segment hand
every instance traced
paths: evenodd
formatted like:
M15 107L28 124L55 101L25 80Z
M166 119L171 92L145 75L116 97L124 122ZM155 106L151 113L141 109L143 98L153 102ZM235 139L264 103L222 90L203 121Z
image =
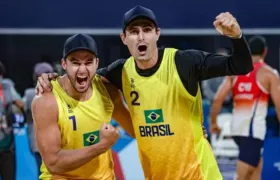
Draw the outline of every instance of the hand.
M42 93L40 94L44 93L44 91L48 92L52 90L52 86L50 82L50 81L55 79L59 76L58 75L57 73L44 73L38 78L36 88L36 94Z
M222 13L217 16L216 19L213 24L218 32L225 36L227 36L231 38L239 38L241 35L241 30L239 25L236 19L228 12L224 13Z
M211 134L219 134L221 130L218 126L217 123L212 123L210 126L210 130Z
M109 124L104 123L101 127L100 130L100 143L101 143L108 149L110 148L115 144L119 137L119 132L116 128Z

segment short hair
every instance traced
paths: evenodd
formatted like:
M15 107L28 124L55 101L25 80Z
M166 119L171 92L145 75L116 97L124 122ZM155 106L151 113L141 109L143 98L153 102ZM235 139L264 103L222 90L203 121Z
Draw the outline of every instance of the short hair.
M254 55L263 55L264 52L266 47L267 47L266 39L262 36L254 36L250 38L248 42L250 50L251 50L251 54Z
M6 70L4 65L0 60L0 75L4 76L3 75L5 74Z

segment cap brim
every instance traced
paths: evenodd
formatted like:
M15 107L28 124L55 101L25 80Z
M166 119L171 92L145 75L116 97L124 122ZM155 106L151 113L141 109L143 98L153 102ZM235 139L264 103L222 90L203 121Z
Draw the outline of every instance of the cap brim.
M76 47L78 48L74 48L70 50L65 54L63 58L65 58L63 59L67 58L68 55L73 52L80 50L86 50L92 53L97 57L98 56L97 53L88 48L84 47Z
M125 31L127 27L128 25L129 27L129 23L130 24L134 21L141 19L145 19L151 21L155 26L156 28L157 26L157 24L153 19L146 15L136 15L134 16L133 16L125 23L123 27L123 31Z

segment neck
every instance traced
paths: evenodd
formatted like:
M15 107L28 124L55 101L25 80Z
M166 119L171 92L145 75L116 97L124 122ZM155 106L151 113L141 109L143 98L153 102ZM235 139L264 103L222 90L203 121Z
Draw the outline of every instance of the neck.
M151 58L146 60L139 60L135 59L136 61L137 67L144 70L144 69L148 69L151 68L156 65L156 64L158 60L158 48L156 48Z
M91 87L85 92L81 93L76 91L76 90L73 86L68 76L69 75L64 75L63 77L58 80L60 81L58 81L61 86L69 96L79 101L85 101L89 99L91 97L92 93L92 89Z
M263 62L264 61L262 56L252 56L253 63Z

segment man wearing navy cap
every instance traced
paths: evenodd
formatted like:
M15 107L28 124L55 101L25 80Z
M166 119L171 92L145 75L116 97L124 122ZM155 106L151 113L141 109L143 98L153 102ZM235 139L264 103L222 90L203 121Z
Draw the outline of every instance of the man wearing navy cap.
M115 180L112 155L110 148L117 140L119 136L118 130L109 124L112 116L122 125L122 121L128 124L132 127L129 113L122 102L122 97L116 88L108 83L105 87L99 76L95 76L98 65L97 47L95 42L90 36L82 34L77 34L67 39L64 46L62 65L67 74L51 82L53 87L53 91L42 94L35 97L32 103L32 112L34 121L36 138L39 150L43 160L40 179L88 179ZM132 132L123 125L124 129L128 132Z
M137 6L124 13L121 37L122 41L128 48L132 56L127 59L121 59L115 62L101 72L110 82L122 90L128 105L134 128L135 134L138 144L140 158L144 173L146 178L150 180L165 179L186 179L191 180L198 179L217 180L222 179L222 177L208 141L203 137L202 126L202 101L199 82L203 80L221 76L242 74L246 74L253 69L251 56L247 43L235 18L228 12L219 14L213 23L218 32L231 39L233 46L233 55L226 56L204 52L196 50L178 50L174 48L158 48L157 43L161 31L155 15L151 10L141 6Z
M152 10L146 8L141 6L136 6L125 13L123 19L122 32L120 35L122 41L128 48L132 56L127 59L119 59L106 68L102 69L98 73L102 75L122 91L128 104L138 145L140 158L146 179L152 180L165 179L187 179L191 180L198 179L217 180L222 179L220 172L210 146L207 141L203 136L202 127L202 101L199 83L200 81L216 77L223 76L246 74L253 69L251 55L247 43L235 18L228 12L219 14L213 23L218 32L227 37L229 37L233 45L233 54L226 56L204 52L197 50L178 50L174 48L158 48L157 43L161 31L155 15ZM39 83L48 88L48 77L45 75L39 79ZM37 88L43 93L42 86Z

